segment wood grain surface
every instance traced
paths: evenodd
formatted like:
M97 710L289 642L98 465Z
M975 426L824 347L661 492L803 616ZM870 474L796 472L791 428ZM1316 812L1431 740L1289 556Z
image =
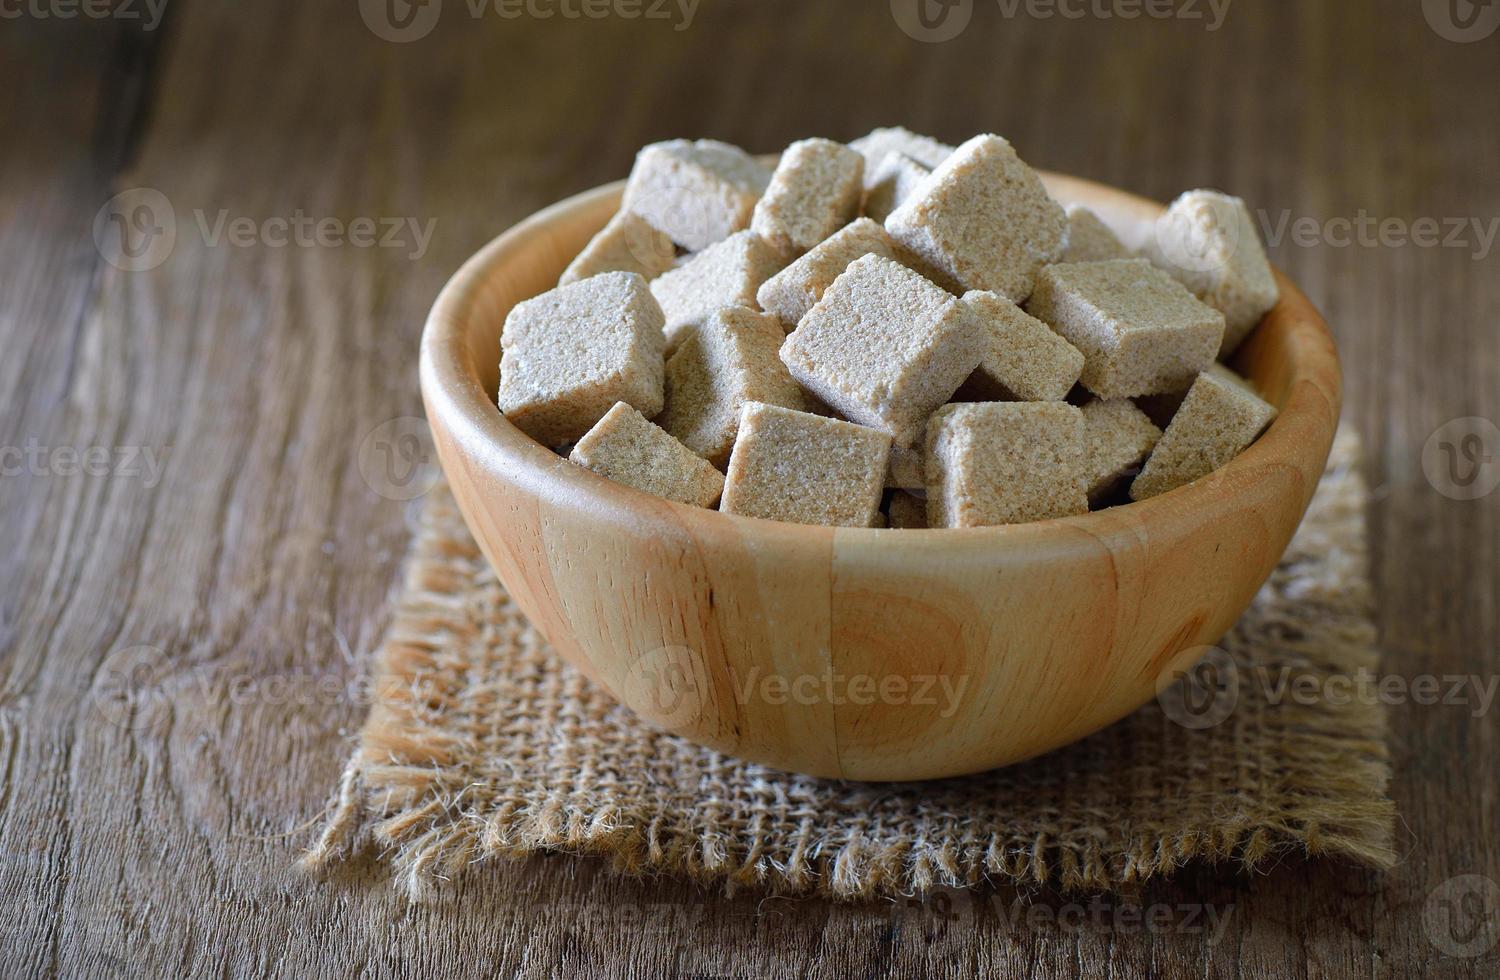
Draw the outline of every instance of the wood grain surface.
M377 3L201 0L95 8L35 0L0 18L0 449L0 895L0 974L24 975L924 975L1489 976L1500 954L1456 955L1500 930L1500 895L1458 875L1500 876L1497 712L1406 698L1391 708L1403 862L1389 875L1292 860L1258 878L1201 866L1128 897L942 895L925 903L849 906L720 895L668 880L622 881L597 864L559 856L478 870L425 906L407 905L372 859L316 881L295 869L361 719L360 662L378 640L409 536L410 484L379 469L382 423L420 415L415 351L426 308L449 273L488 238L544 204L623 175L640 143L678 135L721 137L764 152L813 133L846 139L895 121L952 141L984 129L1008 135L1030 162L1164 199L1189 186L1225 186L1266 212L1274 260L1326 311L1345 359L1346 411L1369 447L1378 614L1392 677L1494 676L1500 659L1500 494L1455 501L1424 476L1423 445L1450 419L1500 419L1500 263L1473 227L1500 217L1500 35L1460 44L1435 3L1231 3L1216 31L1208 3L1178 4L1201 19L1103 16L1125 4L1054 7L975 0L968 28L945 44L912 41L880 0L613 4L601 20L563 14L600 8L536 0L530 14L433 0L402 30ZM177 231L169 254L126 261L107 245L119 219ZM1388 218L1415 234L1418 218L1438 221L1443 242L1345 241L1341 224ZM1151 929L1131 914L1170 907Z

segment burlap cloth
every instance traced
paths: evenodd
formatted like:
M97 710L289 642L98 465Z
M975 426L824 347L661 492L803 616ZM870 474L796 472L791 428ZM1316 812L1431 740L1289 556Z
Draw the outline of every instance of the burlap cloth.
M1168 872L1191 859L1232 860L1251 868L1289 852L1339 856L1379 867L1392 864L1393 805L1385 796L1389 773L1383 707L1368 698L1291 698L1283 682L1294 675L1319 681L1375 668L1377 659L1366 568L1365 490L1355 436L1342 432L1309 513L1275 573L1221 647L1234 703L1226 718L1205 728L1180 724L1163 698L1106 730L1036 761L977 776L920 784L860 784L785 774L717 754L646 726L556 657L513 605L479 553L445 487L428 495L403 593L370 675L375 700L341 783L334 809L306 860L314 867L373 844L396 866L396 880L414 897L482 860L552 849L609 855L627 872L661 871L785 892L818 892L842 898L919 893L929 888L1006 881L1103 890Z

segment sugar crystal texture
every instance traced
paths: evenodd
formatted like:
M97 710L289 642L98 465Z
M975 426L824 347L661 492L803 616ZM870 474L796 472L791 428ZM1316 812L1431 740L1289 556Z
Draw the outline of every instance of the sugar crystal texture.
M1251 444L1276 415L1276 409L1261 398L1247 381L1221 365L1215 364L1197 378L1130 488L1131 499L1141 500L1175 489L1211 473L1226 464Z
M954 152L955 147L901 127L881 127L862 137L851 141L850 146L865 158L866 189L871 187L875 170L889 154L898 153L906 156L930 171L938 166Z
M1155 225L1144 250L1150 259L1184 284L1196 297L1224 314L1226 325L1220 357L1232 353L1277 301L1280 294L1252 215L1242 199L1211 190L1192 190L1179 196Z
M638 154L623 196L622 208L637 214L689 251L699 251L748 226L755 206L770 181L770 171L738 147L711 140L692 141L681 139L647 145Z
M977 400L1061 401L1079 380L1085 359L1080 351L1050 328L999 294L985 291L970 291L960 300L971 312L981 329L983 339L982 358L977 370L965 385L965 393Z
M576 441L621 400L649 416L661 411L663 391L663 314L642 277L636 273L608 272L555 289L516 305L507 316L502 333L498 406L510 422L543 444L553 446Z
M977 324L957 300L913 271L892 260L868 254L849 265L785 341L780 354L793 376L809 391L848 419L889 433L897 446L906 447L921 437L928 417L949 399L979 363L981 342Z
M1067 245L1061 261L1068 262L1099 261L1131 257L1129 251L1109 227L1092 211L1082 205L1070 204L1065 208L1068 224Z
M967 527L1012 524L1086 513L1084 421L1080 409L1062 402L952 403L935 414L928 425L926 460L929 524L933 527Z
M1049 196L1036 173L1020 160L1011 144L996 135L980 135L966 142L936 168L886 220L885 227L891 236L969 290L991 290L1019 303L1029 295L1040 267L1055 260L1062 254L1068 221L1062 207Z
M889 237L881 226L868 218L860 218L848 224L766 281L758 290L757 301L762 309L779 317L787 331L793 329L822 296L830 284L855 260L869 253L895 259L896 253Z
M1052 265L1042 269L1026 309L1079 349L1085 357L1081 383L1102 398L1129 397L1169 392L1186 387L1195 376L1214 362L1223 332L1223 315L1194 298L1180 283L1142 258Z
M1094 399L1082 406L1086 451L1087 492L1091 502L1101 499L1128 477L1133 476L1161 437L1161 431L1141 409L1128 399Z
M880 505L890 440L884 433L848 422L750 401L742 409L739 430L730 462L720 509L725 512L796 523L856 527L872 527Z
M789 260L811 249L857 216L862 196L863 158L855 150L831 140L816 138L795 142L784 152L765 192L754 209L750 227Z
M672 240L638 215L622 210L591 240L567 268L559 280L559 285L564 285L605 272L613 271L634 272L649 280L672 268L676 255Z
M884 222L891 212L904 203L931 173L931 169L904 153L891 151L876 167L873 172L867 171L863 210L866 216L875 221Z
M726 465L737 433L741 407L750 400L803 411L807 406L804 394L778 356L785 334L777 317L738 306L720 309L682 343L666 364L664 407L656 422L695 453L721 468Z
M782 268L783 261L778 252L752 231L738 232L692 256L684 263L652 280L650 288L664 312L667 350L674 350L681 341L717 310L729 306L756 307L756 293L763 283Z
M577 442L569 456L570 460L608 479L663 498L710 509L718 502L725 478L715 468L624 402L619 402Z

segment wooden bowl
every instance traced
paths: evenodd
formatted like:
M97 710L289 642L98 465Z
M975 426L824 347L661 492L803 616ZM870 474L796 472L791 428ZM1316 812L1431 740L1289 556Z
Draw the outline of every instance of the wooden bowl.
M572 197L529 218L484 247L446 285L432 311L421 343L421 386L441 463L473 535L516 603L565 658L641 716L681 736L744 759L811 775L868 780L924 779L987 770L1068 744L1119 719L1156 696L1158 681L1191 663L1228 630L1272 571L1298 524L1322 473L1340 411L1339 361L1325 324L1306 298L1278 272L1281 300L1238 353L1235 364L1281 412L1255 445L1212 476L1153 499L1075 517L1006 527L947 530L832 529L745 518L668 502L613 483L568 462L514 428L496 409L500 328L513 304L552 287L565 266L618 207L621 183ZM1139 242L1161 205L1083 180L1046 175L1053 195L1093 207L1130 244Z

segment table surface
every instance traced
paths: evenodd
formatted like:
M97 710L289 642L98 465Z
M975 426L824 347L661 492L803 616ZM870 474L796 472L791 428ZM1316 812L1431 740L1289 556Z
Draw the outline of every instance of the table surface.
M808 134L847 139L893 121L954 141L986 129L1008 135L1030 162L1165 199L1193 185L1232 188L1263 216L1275 259L1328 314L1344 354L1348 418L1366 438L1373 487L1373 567L1388 674L1494 678L1500 652L1500 496L1452 500L1424 476L1423 445L1449 419L1500 419L1500 266L1489 248L1500 217L1500 35L1461 44L1440 3L1233 3L1220 25L1208 0L1173 0L1179 16L1126 18L1130 3L974 3L967 28L946 43L918 43L900 29L887 2L533 2L530 15L509 5L178 1L128 4L105 17L42 0L0 20L0 393L6 468L0 483L0 888L6 907L0 973L231 974L1048 975L1495 975L1500 955L1455 956L1500 928L1500 900L1462 875L1500 876L1496 716L1477 703L1391 706L1400 864L1387 874L1292 858L1258 877L1202 866L1080 914L1075 898L1008 892L856 906L725 895L669 880L622 880L596 862L559 856L483 868L419 907L398 896L377 860L354 862L317 881L293 867L328 801L364 707L349 691L386 621L415 511L360 476L360 445L384 421L421 415L414 362L424 311L448 274L481 243L545 203L625 174L641 143L676 136L714 136L767 152ZM161 220L166 202L171 249L133 257L108 248L115 221ZM144 662L158 699L123 707L114 696ZM1158 929L1115 915L1160 904L1175 909ZM1194 929L1184 905L1220 912L1221 929ZM1464 453L1500 445L1448 440Z

